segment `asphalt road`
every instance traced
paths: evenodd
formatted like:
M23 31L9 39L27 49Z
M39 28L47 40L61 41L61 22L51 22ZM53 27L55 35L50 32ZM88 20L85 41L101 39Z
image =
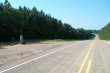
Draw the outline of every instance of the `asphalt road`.
M110 73L110 44L108 44L101 40L97 39L97 37L93 40L89 40L81 41L74 43L71 42L68 46L60 47L56 50L53 50L47 53L45 53L38 57L35 57L31 60L27 60L24 62L23 63L14 65L11 68L10 66L2 68L1 66L0 71L1 69L0 73Z

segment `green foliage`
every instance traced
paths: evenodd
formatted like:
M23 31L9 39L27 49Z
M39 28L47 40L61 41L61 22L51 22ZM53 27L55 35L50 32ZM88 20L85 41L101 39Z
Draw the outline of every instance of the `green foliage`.
M5 0L5 2L4 3L0 3L0 41L6 41L13 40L11 39L17 40L19 39L19 35L22 34L24 35L26 39L87 39L92 35L91 32L92 31L85 30L81 28L82 29L76 29L72 27L70 27L72 26L66 23L62 23L62 21L57 19L53 17L49 14L45 14L42 10L40 11L38 11L36 7L34 7L31 9L30 9L26 7L20 7L17 9L13 8L9 2L7 1L9 0Z
M110 40L110 23L108 23L107 26L103 27L100 32L99 35L101 39L106 40Z

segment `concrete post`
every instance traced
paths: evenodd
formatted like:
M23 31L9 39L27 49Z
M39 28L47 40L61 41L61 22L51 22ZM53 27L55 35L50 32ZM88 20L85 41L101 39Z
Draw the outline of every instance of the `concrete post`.
M25 44L23 35L20 35L20 42L21 44Z

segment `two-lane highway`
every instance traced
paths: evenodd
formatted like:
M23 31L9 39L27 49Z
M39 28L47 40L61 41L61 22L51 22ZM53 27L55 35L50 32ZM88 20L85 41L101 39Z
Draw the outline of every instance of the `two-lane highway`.
M3 70L2 69L0 73L110 73L110 45L100 40L94 39L96 40L88 40L74 43L59 49L43 55L33 59L20 64L14 66Z

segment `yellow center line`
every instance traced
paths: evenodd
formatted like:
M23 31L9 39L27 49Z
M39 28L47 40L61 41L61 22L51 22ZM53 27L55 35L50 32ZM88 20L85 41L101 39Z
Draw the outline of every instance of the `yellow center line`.
M79 73L81 73L85 64L86 61L89 55L94 44L95 40L94 40L91 45L89 50L81 66L78 72Z
M87 68L86 73L89 73L90 72L91 60L89 60Z

